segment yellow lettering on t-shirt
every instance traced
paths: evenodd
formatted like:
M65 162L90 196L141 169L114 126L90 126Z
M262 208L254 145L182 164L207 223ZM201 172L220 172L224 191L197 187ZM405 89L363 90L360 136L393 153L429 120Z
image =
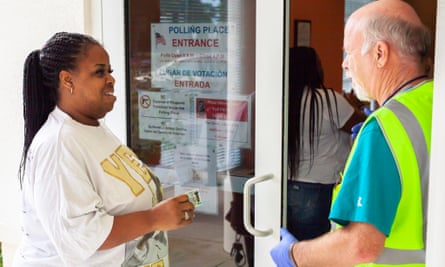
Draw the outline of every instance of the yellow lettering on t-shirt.
M151 181L151 177L147 169L143 164L137 157L135 153L126 146L121 145L116 149L115 153L121 157L127 164L131 166L133 170L134 170L143 178L146 183L148 183Z
M160 260L152 264L151 263L151 267L163 267L165 266L164 263L163 259Z
M128 170L123 163L121 158L115 154L110 155L111 161L108 158L101 162L101 165L104 171L110 175L122 181L129 186L134 195L139 196L137 195L141 194L144 190L143 186L133 177L131 175Z

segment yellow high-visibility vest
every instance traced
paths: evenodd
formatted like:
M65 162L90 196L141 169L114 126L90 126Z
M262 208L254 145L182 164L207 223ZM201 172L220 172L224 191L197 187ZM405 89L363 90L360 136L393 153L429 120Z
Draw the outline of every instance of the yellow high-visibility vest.
M391 267L425 267L425 247L428 188L431 133L433 86L433 81L427 81L412 89L397 95L389 102L371 114L364 124L363 129L371 118L375 118L382 130L395 160L401 181L401 196L390 234L385 240L384 250L374 263L356 265L362 267L366 266ZM349 167L350 156L346 163L345 170ZM355 150L356 141L351 150L351 156ZM359 132L357 139L361 138Z

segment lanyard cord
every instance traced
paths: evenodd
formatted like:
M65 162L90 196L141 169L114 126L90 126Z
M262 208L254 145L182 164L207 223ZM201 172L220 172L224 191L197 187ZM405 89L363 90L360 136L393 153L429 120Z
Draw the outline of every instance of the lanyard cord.
M384 101L382 105L383 105L393 97L406 86L413 82L421 79L429 77L426 75L420 75L404 83L400 86Z

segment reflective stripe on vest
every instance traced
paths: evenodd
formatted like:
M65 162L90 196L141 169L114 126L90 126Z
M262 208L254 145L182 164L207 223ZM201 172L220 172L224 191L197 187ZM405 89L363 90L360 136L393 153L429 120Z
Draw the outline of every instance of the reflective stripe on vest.
M386 106L390 109L395 113L403 125L408 125L416 123L416 124L409 127L404 127L407 133L413 147L416 158L417 163L418 171L421 181L421 188L423 219L423 237L426 237L426 225L428 202L428 198L426 197L428 193L429 181L429 154L430 148L429 143L425 137L424 133L418 120L410 110L404 105L397 101L392 101ZM424 243L426 238L423 238ZM414 140L416 142L411 142ZM426 133L430 135L430 133Z
M433 82L427 82L412 90L408 91L397 96L370 116L367 121L375 116L389 145L399 172L402 186L401 197L391 231L385 242L385 249L375 262L371 264L363 264L357 266L390 266L421 267L425 266L425 248L427 195L429 171L429 158L431 131L432 97Z

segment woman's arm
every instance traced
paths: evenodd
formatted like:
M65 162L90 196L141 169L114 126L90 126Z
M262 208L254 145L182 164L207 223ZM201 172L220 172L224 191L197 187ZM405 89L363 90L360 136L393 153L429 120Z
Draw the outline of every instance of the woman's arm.
M352 91L348 93L343 92L342 97L344 97L351 106L353 107L354 111L353 113L346 122L341 129L343 131L348 132L346 133L351 133L351 128L355 125L361 122L364 122L367 116L368 115L363 111L367 104L364 102L359 100Z
M98 250L108 249L132 240L147 233L159 230L173 230L190 224L194 215L194 205L188 200L188 196L184 194L164 200L152 208L148 210L130 213L124 215L114 216L113 226L107 238ZM186 220L185 215L186 211L191 219Z

